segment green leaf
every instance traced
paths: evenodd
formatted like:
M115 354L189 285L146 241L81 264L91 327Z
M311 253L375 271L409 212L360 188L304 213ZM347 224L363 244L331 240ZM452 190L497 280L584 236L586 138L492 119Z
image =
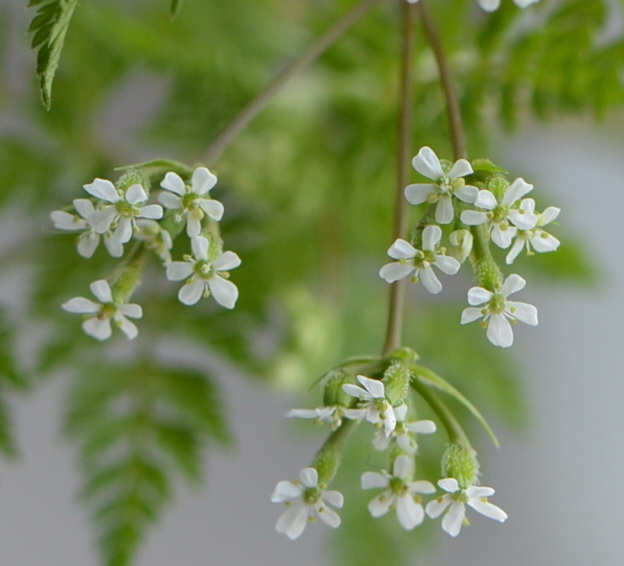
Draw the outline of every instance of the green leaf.
M67 31L75 8L79 0L31 0L28 6L38 6L37 14L32 20L28 30L34 34L31 44L33 49L38 49L37 60L37 73L39 80L42 101L46 109L50 109L52 85L59 63L64 44Z
M492 440L495 446L499 447L499 442L494 432L481 413L468 399L446 380L428 368L414 364L410 364L410 368L417 378L423 383L441 390L454 398L459 402L473 415L486 431Z

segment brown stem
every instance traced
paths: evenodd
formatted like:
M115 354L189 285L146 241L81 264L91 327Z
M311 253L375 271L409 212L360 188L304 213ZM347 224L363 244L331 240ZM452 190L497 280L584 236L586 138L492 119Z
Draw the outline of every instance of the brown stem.
M424 31L435 57L445 98L453 151L455 160L467 157L466 139L459 101L449 65L441 40L438 29L429 10L427 0L420 0L417 5L422 19Z
M400 80L400 103L399 103L396 183L394 218L393 235L394 239L404 237L407 230L408 210L407 203L403 193L408 180L412 125L412 77L414 42L414 23L415 13L413 4L401 0L402 8L402 34ZM406 280L402 279L391 285L389 295L388 317L385 342L383 350L383 356L401 347Z
M365 0L349 12L313 44L297 59L271 81L225 128L209 146L198 161L209 165L215 161L231 143L268 104L285 84L294 76L312 63L321 55L368 11L383 0Z

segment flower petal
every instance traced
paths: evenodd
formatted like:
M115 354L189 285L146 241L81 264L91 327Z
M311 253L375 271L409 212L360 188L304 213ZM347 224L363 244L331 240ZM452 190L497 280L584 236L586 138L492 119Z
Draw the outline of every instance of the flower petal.
M205 288L204 280L195 280L189 279L180 289L178 293L178 298L184 305L195 305L201 298Z
M453 220L454 216L454 212L451 195L441 195L437 204L436 209L435 215L436 221L440 224L448 224Z
M322 507L317 509L317 513L319 518L327 525L332 528L336 528L340 526L341 522L341 518L335 511L328 507Z
M538 326L538 312L536 307L532 305L523 302L507 301L506 304L508 312L519 321L532 326Z
M125 196L125 200L129 203L133 205L137 205L144 202L149 198L147 194L141 185L137 183L130 186L127 190Z
M281 503L295 499L301 496L303 490L300 485L296 485L289 481L286 480L278 482L271 496L271 501L275 503Z
M199 195L203 195L210 191L217 183L217 177L205 167L199 167L195 169L192 178L192 189L195 194Z
M434 251L442 236L442 230L439 226L435 225L428 225L423 231L422 236L423 246L422 250Z
M510 323L503 314L493 314L490 318L486 334L488 339L493 345L505 348L510 347L513 343L513 331Z
M437 188L432 184L410 184L404 188L404 194L406 199L410 204L417 205L426 202L430 194L435 194Z
M216 200L208 199L202 199L199 204L200 207L208 216L216 221L220 221L222 219L224 212L224 207L222 203Z
M88 258L92 257L94 253L97 248L100 241L100 236L92 231L88 231L90 232L85 232L79 236L78 240L77 249L79 254L83 257Z
M342 508L344 504L344 497L341 492L334 490L327 490L322 492L322 498L323 500L337 508Z
M437 180L444 176L444 173L439 159L433 150L429 147L426 146L421 148L416 156L412 160L412 164L415 170L424 176L433 180Z
M87 226L87 222L83 219L78 218L76 215L63 211L54 211L49 215L56 229L72 231L83 230Z
M299 537L303 533L308 522L311 508L302 502L298 502L297 504L293 505L284 511L278 520L276 527L276 531L281 534L285 534L289 538L293 540Z
M186 187L184 182L181 177L177 174L173 172L168 172L163 180L160 184L161 187L176 194L183 197L186 193Z
M384 385L380 380L372 379L362 375L357 375L357 379L364 388L371 394L373 398L378 398L380 399L385 397L385 389Z
M179 281L187 278L191 276L194 271L194 265L190 262L186 262L174 261L167 266L166 271L166 276L168 280L173 281Z
M464 185L464 186L454 191L454 195L460 200L466 203L474 204L478 195L479 189L471 185Z
M436 255L434 265L447 275L452 275L456 274L460 270L461 264L455 258L448 256Z
M463 310L461 317L461 324L467 324L479 319L483 317L482 309L474 307L468 307Z
M161 192L158 197L159 202L167 209L173 209L173 210L182 208L182 199L178 196L175 195L168 192Z
M312 467L308 467L301 470L299 474L299 477L303 485L308 488L313 488L318 487L318 471Z
M468 291L467 298L469 305L474 306L483 304L489 302L493 296L492 292L482 287L473 287Z
M361 489L367 490L368 489L384 488L388 487L390 480L388 476L380 473L367 471L362 474L361 479Z
M511 265L515 260L518 256L522 250L526 242L525 238L520 235L518 235L515 240L513 245L506 257L506 264Z
M412 458L405 455L401 454L394 460L393 467L393 476L405 480L409 479L412 473L414 468L414 464Z
M498 9L498 8L500 4L500 0L478 0L478 2L482 9L488 12L492 12Z
M430 265L426 265L421 269L419 270L419 274L421 281L423 285L427 291L433 294L439 293L442 289L442 285Z
M465 224L470 226L479 225L485 223L489 220L487 214L483 212L471 210L466 210L461 213L461 222Z
M451 504L452 500L449 495L445 495L430 501L426 507L426 513L430 518L434 519L440 516L448 507Z
M138 334L138 330L135 324L129 320L122 314L118 312L114 318L116 322L119 327L130 340L134 339Z
M392 262L382 266L379 272L379 276L387 282L389 283L393 283L411 274L416 269L412 264L396 262Z
M191 239L191 245L194 256L198 259L206 261L208 259L209 241L204 236L198 236Z
M218 271L225 271L236 268L241 265L241 259L235 252L227 251L222 254L213 262L212 261L212 266Z
M454 537L458 535L464 522L465 516L465 505L458 501L453 501L450 506L448 511L442 521L442 529L450 535Z
M110 323L110 319L108 318L101 319L97 317L91 317L83 322L82 327L85 333L99 340L107 340L112 334L112 329Z
M406 423L405 427L411 432L422 434L430 434L436 432L437 428L435 422L428 420L421 420L417 421Z
M237 301L239 293L237 286L230 281L218 275L216 275L207 281L208 286L216 302L222 306L229 309L233 309Z
M503 204L511 205L534 189L533 185L525 182L522 178L516 178L513 182L507 189L503 198L502 201Z
M478 498L470 498L467 504L481 514L489 518L502 522L506 521L508 516L502 509L495 505L486 501L484 501Z
M526 285L526 280L517 274L510 274L505 280L502 286L501 293L506 297L519 291L523 289Z
M137 319L142 318L143 314L142 308L139 304L129 303L127 304L122 304L117 307L119 312L128 317Z
M93 294L99 299L101 303L112 303L113 301L111 288L109 284L106 280L99 280L90 284L90 289Z
M470 163L465 159L458 159L454 164L448 174L449 179L453 180L459 177L463 177L470 174L474 172L472 167Z
M140 217L144 218L155 219L159 219L163 217L163 210L161 206L156 204L153 204L142 207L140 210Z
M438 481L438 486L449 493L455 493L460 489L457 480L454 478L443 478Z
M560 242L557 238L546 232L542 230L538 230L535 236L530 240L533 247L536 251L542 253L554 251L560 246Z
M106 201L112 203L118 202L121 199L115 187L111 181L103 179L97 178L90 184L83 185L83 188L90 194L98 198Z
M394 259L400 260L402 259L406 260L413 259L417 255L417 251L412 244L403 239L399 238L394 242L388 250L388 255Z
M505 221L498 224L494 224L491 234L491 239L496 245L502 249L505 249L509 247L513 238L517 235L517 228L514 226L509 226L507 222Z
M73 205L76 210L84 219L88 220L95 210L92 202L88 199L79 198L73 200Z
M75 297L62 304L62 309L70 313L83 314L94 314L100 311L102 305L83 297Z
M368 510L375 519L387 513L391 506L394 501L394 497L390 491L386 491L371 500L368 505Z
M91 216L90 223L96 233L103 234L109 230L113 221L118 215L114 206L108 206L105 208L94 212Z
M416 502L410 494L405 494L405 495L398 497L396 508L397 516L400 524L407 530L411 530L423 522L425 515L422 505Z

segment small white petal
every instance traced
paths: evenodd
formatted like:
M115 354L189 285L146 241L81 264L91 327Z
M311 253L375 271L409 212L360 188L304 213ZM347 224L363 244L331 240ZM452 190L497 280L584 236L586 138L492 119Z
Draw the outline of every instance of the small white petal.
M322 498L323 500L337 508L342 508L344 504L344 497L341 492L334 490L327 490L322 492Z
M448 256L436 255L434 265L447 275L452 275L456 274L460 270L461 264L455 258Z
M319 417L317 411L313 409L312 410L308 409L292 409L287 412L285 416L289 418L296 418L315 419Z
M423 246L423 250L434 251L436 246L440 242L442 235L442 230L439 226L435 225L428 225L423 231L422 236Z
M546 232L542 230L538 230L535 236L531 239L531 243L535 251L542 253L554 251L560 246L560 242L557 238Z
M234 252L230 251L226 251L217 258L212 264L215 270L220 271L226 271L237 267L241 265L241 260L239 256Z
M208 286L216 302L222 306L229 309L233 309L237 301L239 294L237 286L230 281L218 275L216 275L208 280Z
M168 280L173 281L179 281L187 278L191 276L194 271L194 266L191 262L186 262L174 261L167 266L166 271L166 276Z
M440 497L435 499L429 502L426 507L426 513L430 518L434 519L440 516L448 507L451 503L452 499L447 495Z
M205 167L198 167L194 172L192 178L192 189L195 194L199 195L203 195L210 191L217 183L217 177Z
M478 319L484 316L480 309L475 307L469 307L464 309L461 316L461 324L467 324L473 322Z
M139 213L142 218L154 219L158 219L162 218L163 214L163 210L161 206L156 204L151 204L141 208Z
M510 347L513 343L513 331L510 323L503 314L493 314L490 318L486 333L488 339L493 345L505 348Z
M413 259L417 254L417 250L410 243L403 239L398 239L394 242L388 250L388 255L394 259L401 260L401 259L408 260Z
M205 288L204 280L194 280L186 283L181 287L178 293L178 299L184 304L189 306L197 303L201 298Z
M453 180L459 177L463 177L470 174L474 172L472 167L470 163L465 159L458 159L454 164L448 174L449 179Z
M192 241L198 237L201 232L201 223L200 219L196 215L189 211L187 215L187 234L191 239Z
M220 221L222 219L224 212L224 207L222 203L216 200L206 199L202 199L199 204L200 208L211 218L216 221Z
M493 210L498 204L496 198L492 192L488 190L480 190L475 201L475 206L489 210Z
M495 505L486 501L482 501L481 499L477 498L470 498L467 504L481 514L489 518L502 522L506 521L508 516L502 509Z
M98 246L100 240L100 236L93 232L89 231L84 233L79 236L78 241L77 249L79 254L83 257L88 258L92 257L94 253Z
M525 182L522 178L517 178L507 189L503 198L502 201L503 204L511 205L524 196L533 190L533 185Z
M442 529L451 536L456 537L459 533L464 522L465 516L465 505L462 503L454 500L451 504L449 509L442 521Z
M437 180L445 175L444 173L439 159L433 150L426 146L420 149L417 155L413 158L412 163L414 169L424 176L433 180Z
M111 288L109 284L106 280L99 280L90 284L90 289L93 294L99 299L101 303L112 303L113 301Z
M396 507L398 522L407 530L411 530L423 522L425 514L422 505L417 503L416 502L411 495L407 494L398 498Z
M430 265L426 265L421 269L419 270L419 274L421 281L423 285L427 291L433 294L438 294L442 289L442 285L433 270Z
M361 477L361 489L367 490L368 489L384 488L388 487L390 481L389 477L383 474L375 472L364 472Z
M438 481L438 486L449 493L455 493L460 489L457 480L454 478L443 478Z
M122 257L123 253L123 244L116 239L112 237L108 236L104 236L104 243L108 251L111 256L117 258Z
M549 206L551 207L547 207L541 215L541 220L540 225L543 226L548 224L553 221L560 215L561 209L553 206Z
M307 467L300 471L299 477L303 485L308 488L313 488L318 486L318 472L315 468L311 467Z
M517 274L510 274L505 280L502 286L501 293L506 297L519 291L523 289L526 285L526 280Z
M83 188L90 194L96 197L111 203L119 202L120 198L112 182L104 179L97 178L90 184L83 185Z
M179 175L173 172L168 172L163 180L160 185L163 188L176 194L180 196L184 196L186 192L186 187L184 182Z
M414 466L412 458L405 455L399 455L395 460L393 466L393 475L396 477L404 480L409 479L413 471Z
M367 399L371 399L372 397L369 392L362 388L354 384L344 384L342 387L343 391L352 396L358 398ZM359 413L365 410L360 409L355 409ZM355 418L361 418L360 416Z
M422 434L430 434L436 432L437 428L435 422L428 420L418 420L420 421L415 421L405 424L406 428L411 432Z
M109 230L113 221L118 215L114 206L108 206L104 209L95 211L91 216L90 221L91 225L96 232L100 234L103 234Z
M302 503L298 503L288 508L280 517L276 525L276 531L281 534L285 534L289 538L293 540L299 537L303 533L308 522L310 508L306 505Z
M292 482L286 480L278 482L271 496L271 502L281 503L295 499L301 496L303 490L301 486L293 484Z
M334 511L328 507L324 507L318 510L318 517L326 524L331 528L335 528L339 527L341 523L341 519L339 515Z
M373 499L369 502L368 507L369 511L374 518L380 517L387 513L391 506L394 501L394 497L392 496L391 492L387 491L379 495Z
M92 202L88 199L77 198L73 200L73 205L76 210L84 219L88 220L95 210Z
M112 239L122 244L127 243L131 239L133 232L131 218L123 217L119 220L119 224L113 234Z
M379 276L387 282L389 283L393 283L411 274L416 269L413 265L405 263L394 262L383 265L379 272Z
M491 12L497 10L500 4L500 0L478 0L478 2L482 9L483 9L488 12Z
M480 305L489 302L493 296L492 292L482 287L472 287L468 292L467 296L468 304L472 306Z
M508 216L509 220L517 227L522 230L529 230L535 227L538 221L537 215L527 210L521 208L519 209L513 209L509 211Z
M131 204L134 205L145 202L148 198L147 194L143 188L140 184L132 184L127 190L125 197L126 201Z
M372 379L362 375L358 375L357 379L364 388L371 394L373 398L378 398L380 399L385 397L385 389L384 385L380 380Z
M83 219L77 218L76 216L65 211L54 211L49 215L56 229L72 231L83 230L87 226L87 222Z
M83 322L82 327L85 333L99 340L107 340L112 334L112 330L109 318L100 319L96 317L92 317Z
M484 212L470 210L466 210L461 213L461 222L465 224L470 226L479 225L485 223L489 220L487 214Z
M70 313L83 314L94 314L100 311L102 305L83 297L75 297L62 304L62 309Z
M460 200L466 203L474 204L478 196L479 188L469 185L464 185L464 186L454 191L454 195Z
M404 194L406 199L410 204L417 205L425 202L431 194L436 192L436 187L432 184L411 184L405 187Z
M452 197L449 195L442 195L437 203L435 215L436 221L440 224L448 224L453 220L454 216L454 211L452 201Z
M137 337L138 333L138 330L135 324L129 320L123 315L118 313L115 317L115 320L119 327L126 335L131 340Z
M173 194L169 192L161 192L158 197L159 202L167 209L173 209L173 210L182 208L182 200L180 197Z
M191 239L191 245L194 256L198 259L206 261L208 259L209 241L204 236L198 236Z
M118 306L118 311L124 315L134 319L142 318L143 314L142 308L139 304L129 303L127 304L122 304Z
M522 250L525 244L525 239L520 236L518 236L514 242L513 246L509 252L506 257L506 264L511 265L515 260L518 256Z
M538 326L538 312L536 307L532 305L523 302L507 301L506 304L507 308L511 315L519 321L532 326Z

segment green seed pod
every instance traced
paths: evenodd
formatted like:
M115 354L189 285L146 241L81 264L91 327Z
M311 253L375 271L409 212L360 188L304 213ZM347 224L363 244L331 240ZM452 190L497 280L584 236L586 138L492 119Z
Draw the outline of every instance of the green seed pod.
M463 490L477 483L480 472L480 468L476 453L472 447L456 443L448 445L442 459L442 473L443 477L452 477L456 479Z
M408 392L411 377L411 373L408 367L400 361L393 361L384 373L383 381L385 388L385 395L392 406L399 406L404 402Z
M123 174L117 181L115 184L116 188L120 190L125 193L129 187L135 184L140 184L148 195L150 190L150 183L148 179L142 173L142 172L136 169L131 169Z
M355 399L350 395L343 391L342 386L347 383L354 383L352 376L341 370L333 370L324 377L324 387L323 398L325 406L335 406L335 405L347 407L351 406Z
M497 264L492 260L486 260L477 262L476 271L477 279L480 286L493 292L494 292L501 288L503 276Z
M488 178L485 184L486 188L492 192L495 196L498 202L501 201L506 191L510 184L504 175L500 174L494 174Z

